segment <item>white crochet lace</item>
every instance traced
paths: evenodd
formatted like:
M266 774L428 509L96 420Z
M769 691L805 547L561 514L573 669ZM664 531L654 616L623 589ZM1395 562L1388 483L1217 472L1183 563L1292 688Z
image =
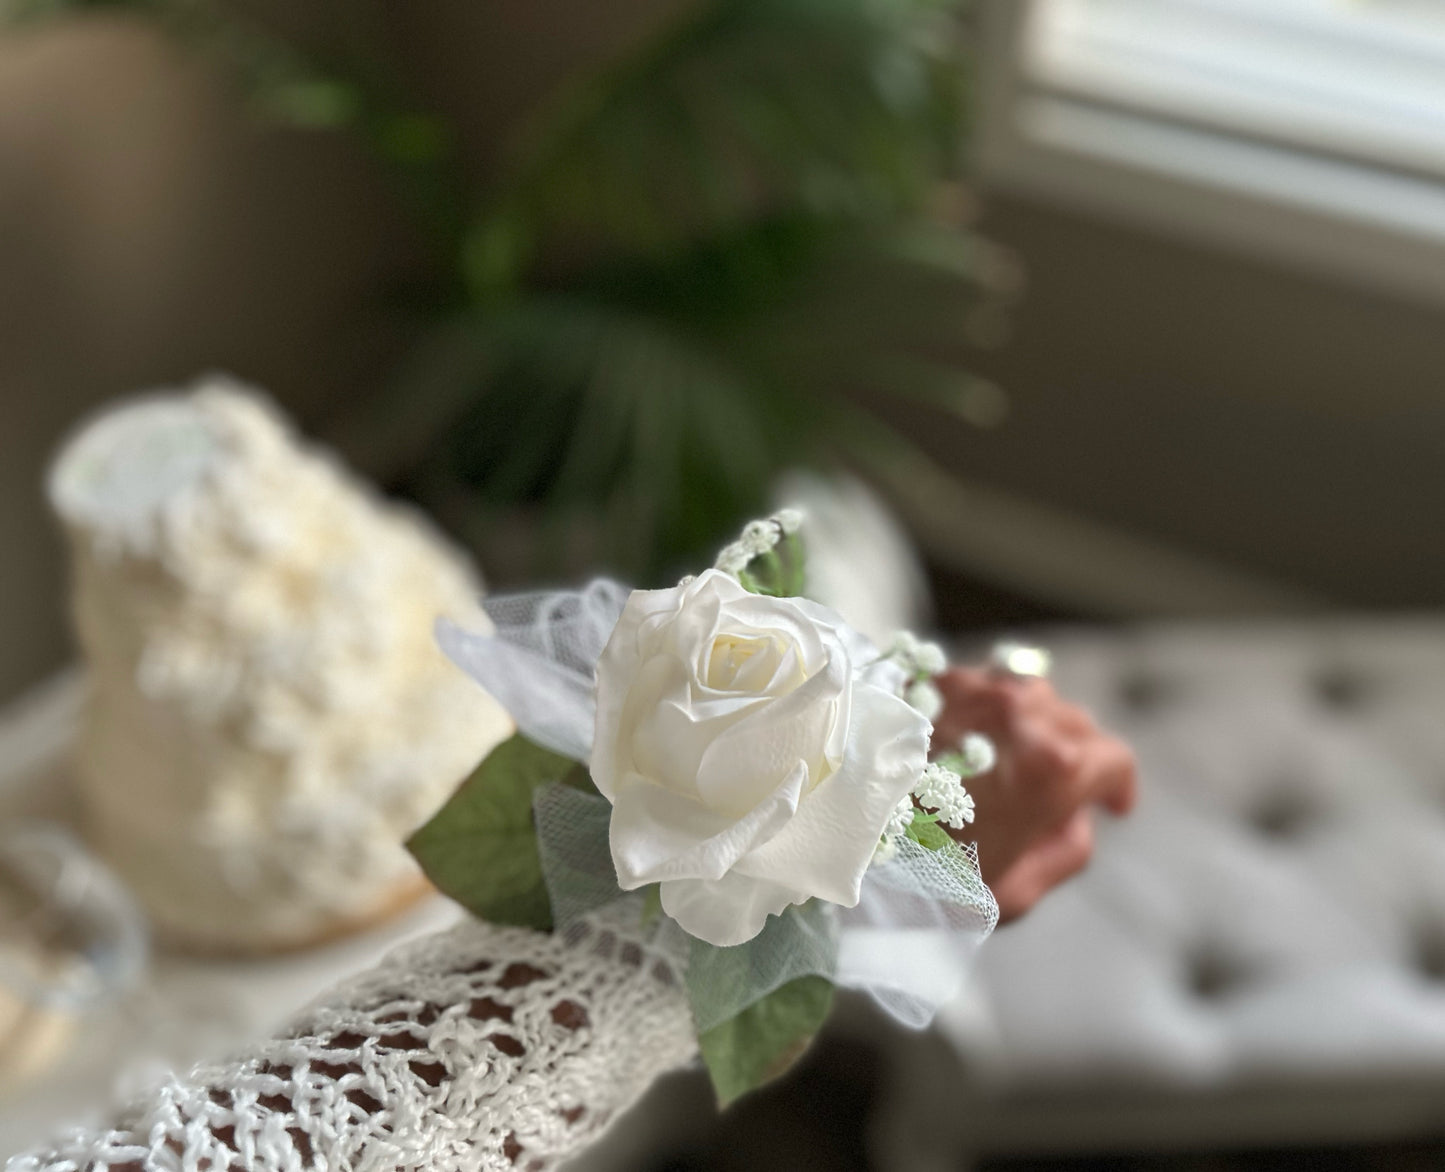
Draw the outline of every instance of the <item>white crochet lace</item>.
M14 1157L8 1172L219 1172L223 1169L279 1170L542 1170L583 1148L658 1076L695 1055L695 1035L680 981L671 968L633 943L596 930L571 943L529 931L472 923L408 945L304 1012L285 1036L261 1044L232 1062L200 1067L187 1079L173 1079L108 1131L72 1133L49 1148Z

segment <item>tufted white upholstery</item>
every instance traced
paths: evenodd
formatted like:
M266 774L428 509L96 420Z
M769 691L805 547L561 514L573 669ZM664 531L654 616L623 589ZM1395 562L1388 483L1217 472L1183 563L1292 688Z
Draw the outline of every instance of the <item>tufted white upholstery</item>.
M1096 860L1084 877L1048 898L1026 921L997 934L983 952L974 997L954 1009L945 1026L985 1104L965 1125L975 1148L1131 1147L1358 1137L1385 1132L1445 1129L1445 622L1418 620L1154 628L1048 634L1059 688L1135 744L1144 794L1133 819L1101 826Z

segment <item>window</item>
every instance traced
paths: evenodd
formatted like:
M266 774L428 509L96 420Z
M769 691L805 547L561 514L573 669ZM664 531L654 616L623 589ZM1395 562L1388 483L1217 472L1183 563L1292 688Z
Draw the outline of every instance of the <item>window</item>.
M1223 239L1445 297L1445 3L1440 0L996 0L990 11L993 74L983 159L985 172L1000 182L1077 200L1170 227Z

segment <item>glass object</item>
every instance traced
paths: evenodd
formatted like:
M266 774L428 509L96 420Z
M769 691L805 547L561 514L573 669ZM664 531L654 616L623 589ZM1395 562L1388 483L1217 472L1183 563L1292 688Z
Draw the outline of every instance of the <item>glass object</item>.
M0 1090L18 1087L40 1073L65 1052L84 1014L112 1002L135 984L146 965L148 946L144 917L120 882L65 829L52 824L18 823L0 828Z

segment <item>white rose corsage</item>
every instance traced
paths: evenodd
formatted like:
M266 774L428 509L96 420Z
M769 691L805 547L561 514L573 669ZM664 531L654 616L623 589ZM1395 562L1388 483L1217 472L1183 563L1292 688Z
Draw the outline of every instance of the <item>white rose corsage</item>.
M977 736L930 763L931 724L942 704L929 679L945 667L941 651L904 633L883 653L827 607L802 597L803 559L795 510L749 525L712 568L669 589L631 591L602 579L579 591L496 597L485 602L496 632L476 635L442 621L437 633L444 651L509 709L520 731L493 751L408 846L436 885L485 920L623 942L685 983L698 1029L700 1049L723 1103L782 1072L823 1023L837 985L865 990L900 1022L921 1028L957 988L972 950L994 928L998 910L970 851L957 846L943 827L962 829L973 820L973 802L961 782L992 767L991 745Z

